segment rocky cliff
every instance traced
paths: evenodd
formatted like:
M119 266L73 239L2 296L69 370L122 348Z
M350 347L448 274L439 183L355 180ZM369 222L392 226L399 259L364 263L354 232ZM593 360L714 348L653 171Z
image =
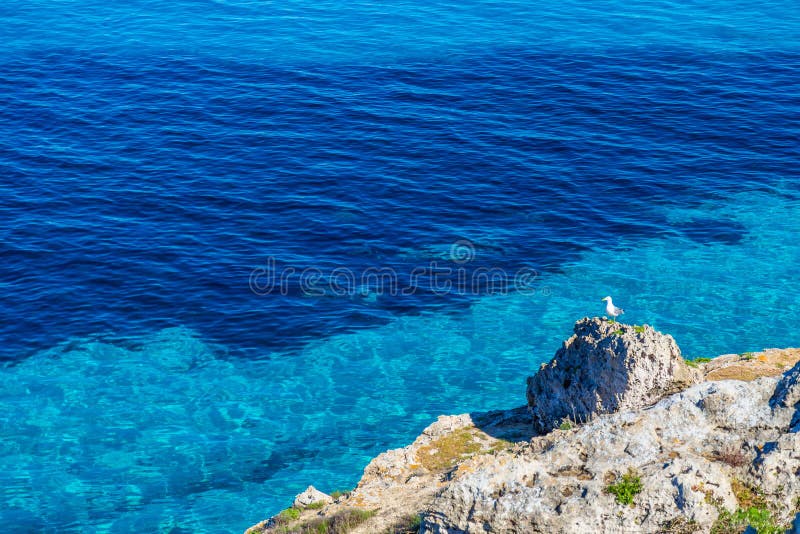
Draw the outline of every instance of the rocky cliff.
M358 486L349 494L329 496L309 488L293 507L247 530L251 534L266 532L416 532L450 534L469 532L528 533L636 533L743 532L749 527L760 533L782 533L792 526L800 506L800 351L788 350L724 356L708 362L685 362L672 338L646 327L618 324L599 319L584 319L575 324L574 334L527 384L528 406L512 410L441 417L407 447L382 453L368 465Z
M699 379L699 373L695 372L686 364L674 339L647 326L632 326L596 319L583 319L575 324L573 336L566 341L549 363L542 365L537 374L528 379L527 397L536 430L541 433L552 430L565 420L575 423L589 420L596 415L640 408L650 405L666 394L682 390Z

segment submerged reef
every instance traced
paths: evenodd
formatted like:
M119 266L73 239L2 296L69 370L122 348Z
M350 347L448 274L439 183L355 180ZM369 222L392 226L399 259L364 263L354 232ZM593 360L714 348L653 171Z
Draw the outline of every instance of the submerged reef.
M526 406L508 410L440 417L407 447L384 452L369 463L356 489L327 495L310 486L288 509L248 529L246 534L306 532L355 533L426 533L449 534L476 532L521 533L730 533L739 532L780 533L800 525L800 350L786 349L685 361L674 339L647 326L626 325L595 318L577 321L573 335L528 382Z

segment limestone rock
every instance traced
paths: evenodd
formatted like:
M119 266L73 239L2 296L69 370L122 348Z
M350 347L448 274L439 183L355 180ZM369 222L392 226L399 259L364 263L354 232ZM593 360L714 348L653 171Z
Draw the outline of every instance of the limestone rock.
M717 374L736 365L736 375L748 379L710 381L687 386L700 376L684 364L674 340L650 329L585 319L576 324L575 334L528 385L529 408L441 417L408 446L383 453L370 462L355 490L320 509L302 509L300 517L289 523L272 518L249 529L251 534L299 531L321 518L333 518L349 510L375 511L366 522L353 528L349 534L416 530L421 515L420 533L455 534L474 532L521 533L711 532L724 509L730 512L753 505L741 491L746 488L768 505L774 523L788 529L800 510L800 363L781 376L764 375L763 362L735 355L712 367ZM620 502L608 489L628 472L641 483L632 504ZM327 496L311 487L294 502L300 509L316 499L299 499L306 494ZM550 430L562 417L579 421L568 428ZM544 435L534 433L533 421Z
M748 381L765 376L778 376L783 374L786 369L792 367L800 361L800 349L794 348L779 349L771 348L758 353L750 352L739 354L729 354L716 357L707 362L700 362L696 364L703 374L706 381L714 381L731 379Z
M303 508L320 502L328 504L333 502L333 497L318 490L309 484L308 488L296 496L292 505L297 508Z
M635 532L674 532L681 524L693 532L709 532L721 509L736 510L739 504L732 484L740 478L759 488L776 507L776 515L783 524L790 523L800 491L798 434L782 434L787 418L775 418L768 405L778 379L762 378L752 382L727 381L701 384L668 397L649 408L601 416L571 431L555 431L546 436L533 438L527 448L469 459L460 467L458 476L438 495L424 518L422 532L442 534L485 531L510 533ZM640 478L642 491L635 496L633 506L621 504L608 491L609 485L631 469ZM719 452L725 450L743 451L741 464L720 458Z
M317 531L310 524L322 517L331 518L346 512L380 510L380 513L370 518L364 523L348 529L348 534L372 534L376 532L406 531L408 526L431 501L442 485L463 460L475 455L486 454L497 448L511 446L510 442L496 438L494 434L505 434L506 429L513 433L519 431L518 426L525 411L515 410L507 413L477 414L479 421L497 423L501 418L505 423L502 429L495 425L486 427L492 435L477 427L471 415L443 416L424 430L413 443L403 448L385 451L370 462L356 488L321 509L303 509L308 501L299 499L308 492L317 492L312 487L295 499L295 507L301 510L299 517L288 523L277 515L252 527L247 534Z
M800 431L800 361L795 366L783 375L776 388L775 393L770 401L770 404L774 410L787 409L794 412L789 424L792 432L796 432Z
M628 409L642 408L651 405L667 394L683 389L699 380L699 374L686 365L673 338L658 332L649 326L637 327L595 318L586 318L575 323L573 336L565 342L550 362L542 366L535 376L528 378L527 396L536 429L540 432L547 432L556 427L565 419L575 422L587 422L597 415Z

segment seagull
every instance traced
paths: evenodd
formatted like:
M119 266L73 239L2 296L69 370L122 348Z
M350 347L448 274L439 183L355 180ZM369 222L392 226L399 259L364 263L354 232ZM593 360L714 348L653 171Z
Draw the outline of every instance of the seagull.
M616 322L616 317L620 315L624 314L624 310L615 306L610 296L605 297L601 300L607 302L606 311L609 316L612 316L612 322Z

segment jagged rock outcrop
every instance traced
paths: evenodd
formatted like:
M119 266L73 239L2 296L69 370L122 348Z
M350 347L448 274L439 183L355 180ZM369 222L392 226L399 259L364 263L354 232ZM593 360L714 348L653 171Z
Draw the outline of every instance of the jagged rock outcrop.
M542 365L536 375L528 379L527 397L536 429L540 432L547 432L557 427L566 419L574 423L590 421L595 415L640 408L651 405L666 394L684 389L699 380L700 374L687 366L674 339L647 326L632 326L597 318L586 318L575 323L573 336L566 341L549 363Z
M788 526L800 503L800 440L797 433L785 433L791 416L789 411L774 413L769 404L778 381L774 378L761 378L753 382L724 381L701 384L667 398L646 409L603 416L573 430L555 432L534 439L521 450L469 459L459 469L469 473L452 481L432 503L421 532L449 533L476 532L489 525L492 532L562 533L581 532L673 532L681 524L692 532L709 532L724 510L733 511L747 506L741 493L760 495L770 503L769 511L775 524ZM621 504L608 488L629 471L639 478L642 490L633 497L633 505Z
M311 506L320 503L328 504L333 502L333 497L318 490L309 484L308 488L296 496L292 505L297 508L301 508Z
M574 335L528 386L535 393L532 415L527 407L504 411L441 417L408 446L381 454L369 464L355 490L322 507L297 505L294 519L274 517L251 528L248 533L313 531L323 522L348 525L348 533L407 532L454 534L477 532L512 533L742 533L753 520L762 531L777 532L790 526L800 510L800 362L800 351L773 349L761 354L727 355L714 362L685 364L672 338L648 329L586 319L577 323ZM560 415L579 401L586 418ZM747 379L708 381L690 385L693 381L722 376ZM552 423L563 418L578 420L551 431ZM586 381L579 388L564 382L567 378ZM555 393L553 399L542 399L541 392Z

